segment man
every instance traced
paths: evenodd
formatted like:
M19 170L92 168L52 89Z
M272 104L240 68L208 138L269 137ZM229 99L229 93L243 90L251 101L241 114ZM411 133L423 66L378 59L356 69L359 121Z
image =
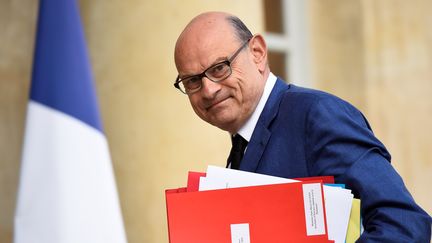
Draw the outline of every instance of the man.
M414 201L400 177L390 164L390 155L384 146L373 134L367 121L358 110L343 100L326 93L286 84L271 73L267 61L267 50L265 41L261 35L252 35L247 28L238 18L225 13L215 12L207 12L195 17L186 27L177 40L175 51L175 62L179 75L174 85L187 95L196 114L205 121L228 132L237 140L244 141L241 148L233 148L228 161L231 168L289 178L328 175L334 175L337 183L342 183L352 190L356 197L361 198L364 231L358 242L430 242L431 230L431 218ZM243 150L247 143L247 147L243 157Z

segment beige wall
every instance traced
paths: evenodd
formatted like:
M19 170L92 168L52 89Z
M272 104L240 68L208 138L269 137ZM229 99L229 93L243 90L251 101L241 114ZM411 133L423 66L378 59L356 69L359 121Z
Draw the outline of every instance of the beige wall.
M310 32L311 65L310 70L312 79L311 83L315 88L328 91L348 100L363 111L366 103L365 90L365 80L363 54L364 50L363 45L363 39L362 26L363 22L361 1L327 0L323 1L317 0L310 0L308 6L309 16L308 16Z
M254 32L263 32L261 0L223 1L190 0L186 1L123 1L81 0L81 10L97 87L104 126L110 145L129 242L167 242L167 237L164 189L185 186L187 170L203 171L207 164L224 165L229 148L227 134L204 123L193 114L186 97L173 88L172 83L176 75L172 54L176 37L187 22L197 13L208 10L224 10L239 15ZM431 192L427 189L432 173L432 156L430 151L431 131L428 121L432 120L432 100L427 98L432 92L432 46L431 17L427 10L432 7L428 0L402 1L346 0L310 0L308 5L313 83L315 87L330 91L350 101L363 110L368 117L378 137L382 139L393 155L393 163L401 174L415 197L428 211L432 213ZM35 0L0 0L0 242L12 242L12 226L26 103L30 78L37 4Z
M350 101L362 110L368 118L377 137L381 139L392 154L392 163L401 175L417 202L430 213L432 212L432 192L430 188L432 173L432 129L431 125L432 117L432 17L431 13L432 5L431 0L416 0L412 1L396 0L363 0L359 1L329 0L324 1L309 0L309 19L311 32L312 74L314 86L331 92Z

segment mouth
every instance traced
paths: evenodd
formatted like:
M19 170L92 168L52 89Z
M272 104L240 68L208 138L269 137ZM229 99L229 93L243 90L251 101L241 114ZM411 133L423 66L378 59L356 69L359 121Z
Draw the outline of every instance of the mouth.
M205 106L206 111L210 111L212 109L216 108L224 102L230 98L231 97L225 97L227 98L220 99Z

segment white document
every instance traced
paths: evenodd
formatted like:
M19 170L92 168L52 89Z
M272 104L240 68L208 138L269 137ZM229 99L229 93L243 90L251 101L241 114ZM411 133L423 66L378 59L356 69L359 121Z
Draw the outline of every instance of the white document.
M199 191L202 191L220 189L241 187L274 184L279 184L293 182L299 182L296 180L288 179L284 178L266 175L248 172L224 168L213 166L208 166L206 174L206 177L200 177Z
M308 236L315 235L321 235L325 234L325 229L323 204L322 200L317 200L318 198L321 199L322 194L321 187L320 183L310 183L302 185L303 192L304 208L306 223L306 231Z
M208 166L206 176L200 178L199 191L252 186L287 183L298 182L297 180L290 179L266 175L230 169L214 166ZM337 243L344 243L347 231L353 196L350 190L343 188L324 185L323 187L326 212L326 218L329 240L333 240Z
M232 224L230 225L231 231L231 239L232 243L250 243L250 234L249 225L248 223L245 223L241 224Z
M329 239L335 240L335 243L344 243L345 241L348 226L352 203L353 195L350 190L339 187L330 186L324 185L323 189L324 191L324 197L326 210L328 231L329 235Z

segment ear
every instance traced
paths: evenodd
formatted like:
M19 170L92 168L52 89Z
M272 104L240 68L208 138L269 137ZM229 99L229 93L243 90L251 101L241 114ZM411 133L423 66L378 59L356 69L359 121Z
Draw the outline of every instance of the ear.
M266 69L267 63L267 47L264 39L262 35L258 34L254 35L250 41L250 49L253 56L253 59L258 68L261 73Z

